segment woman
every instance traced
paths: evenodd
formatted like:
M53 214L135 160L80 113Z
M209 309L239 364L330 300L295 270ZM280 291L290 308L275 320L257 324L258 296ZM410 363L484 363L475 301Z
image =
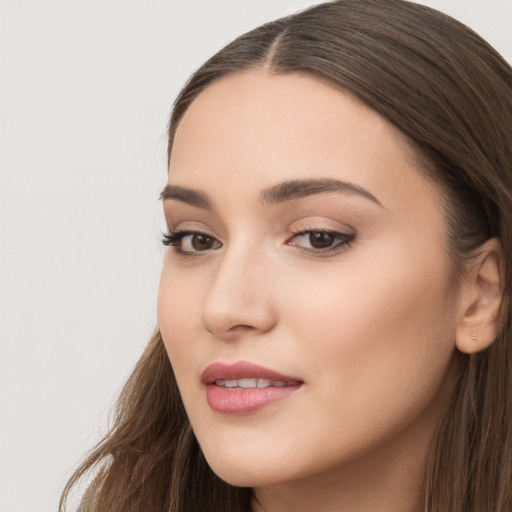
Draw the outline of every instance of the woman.
M161 277L158 308L159 327L121 394L114 428L77 471L64 491L61 510L72 487L85 477L91 478L81 501L80 511L278 511L293 510L504 512L512 509L510 262L512 250L512 72L506 62L476 34L444 14L401 0L338 0L265 25L238 38L204 64L187 83L175 103L169 126L169 181L161 194L168 227L163 241L168 247Z

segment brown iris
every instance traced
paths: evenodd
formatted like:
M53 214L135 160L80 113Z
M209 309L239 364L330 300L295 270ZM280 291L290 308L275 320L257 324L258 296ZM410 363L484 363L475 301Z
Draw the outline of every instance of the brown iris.
M309 236L309 240L312 247L316 249L321 249L331 247L335 239L334 234L327 232L311 232Z
M215 239L210 236L202 234L197 234L192 237L191 244L194 249L198 251L203 251L211 249L213 247Z

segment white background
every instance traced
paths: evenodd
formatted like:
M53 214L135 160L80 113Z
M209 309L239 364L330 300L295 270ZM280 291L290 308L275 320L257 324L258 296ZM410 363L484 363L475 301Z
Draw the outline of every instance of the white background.
M203 60L235 36L263 22L319 2L310 0L0 0L0 451L0 512L55 512L59 494L74 465L98 438L105 425L107 410L151 334L155 324L155 305L161 256L158 194L165 181L165 131L170 105L184 80ZM440 0L423 2L448 12L478 30L512 62L512 0Z

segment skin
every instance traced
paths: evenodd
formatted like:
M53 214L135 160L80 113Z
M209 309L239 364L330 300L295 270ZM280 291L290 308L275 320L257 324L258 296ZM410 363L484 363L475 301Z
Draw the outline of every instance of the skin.
M194 230L212 237L206 250L193 249L198 237L189 236L166 251L158 300L158 322L193 430L213 471L228 483L255 488L254 510L281 511L414 512L422 510L421 483L427 448L446 405L459 370L455 339L460 320L464 287L455 283L450 270L440 192L421 174L401 134L382 117L330 84L299 74L275 76L260 68L215 81L190 105L177 130L170 161L169 183L206 193L212 208L195 207L180 199L163 200L168 229ZM298 392L257 412L239 415L223 415L209 408L200 374L212 362L233 363L243 359L304 380ZM339 179L366 189L378 202L348 191L323 192L274 204L261 202L261 192L286 180ZM312 251L308 231L337 231L355 239L330 252Z

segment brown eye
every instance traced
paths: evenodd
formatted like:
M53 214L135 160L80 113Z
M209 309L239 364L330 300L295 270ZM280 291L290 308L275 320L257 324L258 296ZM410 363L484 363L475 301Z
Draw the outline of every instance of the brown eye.
M295 246L303 250L320 256L335 252L347 247L355 240L355 236L356 235L333 231L312 230L308 231L304 231L296 234L287 242L287 245Z
M197 234L195 235L191 235L191 245L193 249L198 251L202 251L210 249L214 246L215 239L213 237L203 234Z
M173 247L177 253L186 256L220 248L223 245L215 238L205 233L192 231L179 231L171 232L164 234L162 241L164 245Z
M312 248L317 249L324 249L330 247L334 243L335 239L333 234L328 232L311 232L309 235L309 241Z

